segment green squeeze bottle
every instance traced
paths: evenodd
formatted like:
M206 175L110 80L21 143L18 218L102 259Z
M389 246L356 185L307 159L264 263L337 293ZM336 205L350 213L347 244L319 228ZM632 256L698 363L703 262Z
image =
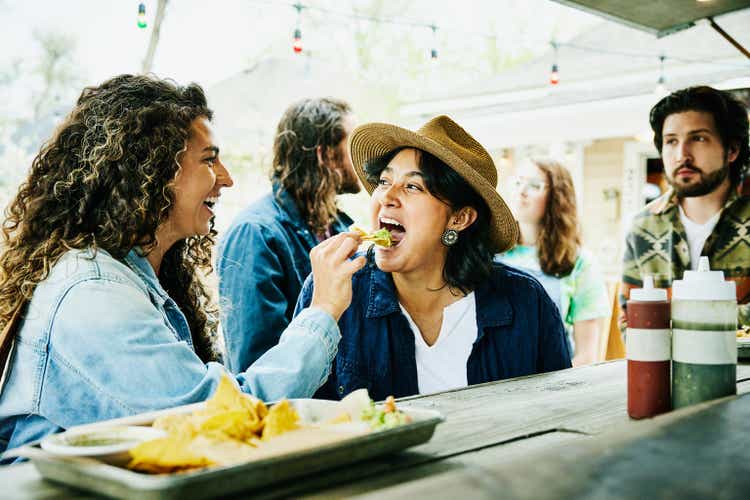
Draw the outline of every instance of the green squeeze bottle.
M686 271L682 280L673 281L671 310L672 330L672 404L675 409L713 399L736 394L736 379L737 349L736 345L737 313L736 283L724 280L723 272L710 270L708 257L702 256L697 271Z

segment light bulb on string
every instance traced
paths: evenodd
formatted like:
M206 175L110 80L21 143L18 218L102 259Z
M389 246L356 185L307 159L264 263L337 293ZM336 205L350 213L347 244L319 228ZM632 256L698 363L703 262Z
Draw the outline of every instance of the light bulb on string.
M293 51L296 53L301 53L303 49L301 37L301 31L298 27L294 32L293 43Z
M667 87L666 87L664 79L661 75L657 82L657 84L654 90L654 94L659 97L660 97L668 93Z
M559 82L559 74L558 67L556 63L553 63L550 75L549 81L551 85L557 85Z
M663 54L660 58L660 74L654 92L655 96L660 98L664 96L668 93L668 89L665 83L664 70L664 62L666 58Z
M140 3L138 7L137 24L138 28L144 29L147 27L146 12L145 3Z
M558 47L557 43L553 41L551 44L554 50L554 58L549 78L549 83L552 85L556 85L560 82L559 75L559 71L557 63Z
M301 29L300 28L301 13L304 6L299 3L293 5L297 12L297 20L296 27L294 31L292 48L295 54L300 54L303 50Z
M436 36L437 28L438 27L434 24L430 26L432 33L433 45L430 51L430 58L432 62L437 62L438 56L438 52L436 47L437 43Z

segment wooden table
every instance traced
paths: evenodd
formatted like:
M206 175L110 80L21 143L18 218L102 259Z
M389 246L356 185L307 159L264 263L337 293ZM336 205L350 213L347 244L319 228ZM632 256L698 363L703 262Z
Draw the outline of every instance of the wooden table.
M354 465L262 492L253 492L253 497L270 498L298 496L329 498L359 495L393 498L498 498L603 498L690 497L689 481L699 482L698 494L733 499L739 491L750 491L750 405L750 395L728 398L681 410L653 419L631 422L626 413L626 362L613 362L493 383L433 395L403 399L399 405L440 410L446 418L430 442L401 454ZM91 498L85 494L42 480L30 463L0 468L1 498ZM750 393L750 364L738 365L738 394Z

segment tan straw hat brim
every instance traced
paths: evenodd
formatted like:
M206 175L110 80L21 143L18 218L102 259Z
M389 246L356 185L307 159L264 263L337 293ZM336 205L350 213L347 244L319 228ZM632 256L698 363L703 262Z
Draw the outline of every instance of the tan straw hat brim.
M409 147L428 152L441 160L459 174L486 202L491 212L490 231L490 246L493 251L501 252L513 247L518 239L518 226L511 212L493 184L468 163L448 148L429 137L413 131L390 124L380 123L369 123L356 128L352 133L350 139L350 148L355 171L370 195L376 186L368 181L364 168L367 163L399 148Z

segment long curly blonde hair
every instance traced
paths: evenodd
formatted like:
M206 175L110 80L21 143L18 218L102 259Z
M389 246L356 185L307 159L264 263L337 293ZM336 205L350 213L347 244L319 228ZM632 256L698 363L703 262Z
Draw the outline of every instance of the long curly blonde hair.
M121 261L133 247L140 246L147 254L155 245L157 227L167 219L175 199L171 186L179 167L179 159L186 148L191 122L198 117L212 118L203 90L196 84L184 86L150 76L120 75L98 86L84 88L74 108L33 160L29 174L6 211L2 229L3 246L0 256L0 328L7 323L18 306L31 298L37 285L47 277L51 269L64 253L72 249L102 249ZM163 258L158 277L160 282L187 317L197 354L205 361L218 359L214 348L215 312L197 270L211 271L211 250L216 232L212 229L209 235L190 237L172 246Z
M572 177L566 168L556 161L549 159L533 159L532 161L542 172L546 178L548 196L543 216L540 225L540 230L537 241L537 251L541 269L545 274L557 276L565 276L571 273L576 263L581 242L578 222L576 196Z

